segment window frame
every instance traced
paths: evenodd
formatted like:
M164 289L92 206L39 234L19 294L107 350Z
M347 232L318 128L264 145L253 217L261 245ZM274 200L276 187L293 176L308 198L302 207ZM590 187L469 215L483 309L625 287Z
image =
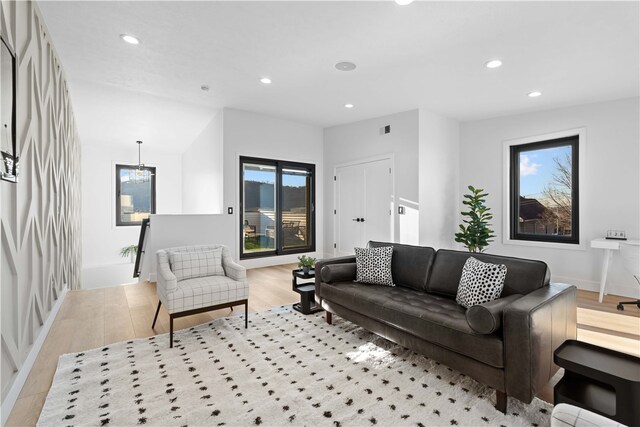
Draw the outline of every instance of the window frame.
M121 220L121 201L120 197L121 193L121 188L120 171L123 169L137 169L148 170L151 175L151 192L150 215L156 213L156 167L150 166L144 166L140 167L137 165L115 164L115 223L116 227L138 226L142 226L142 221L136 222L127 222Z
M316 187L316 169L314 164L290 161L244 156L239 156L239 255L240 259L249 259L280 256L303 253L315 252L316 248L316 211L315 207ZM272 166L276 167L275 194L274 207L276 211L275 214L275 233L276 246L274 250L244 253L244 163ZM309 238L310 242L308 246L289 249L283 248L282 227L282 216L283 198L282 175L284 169L296 169L294 168L305 169L311 172L309 202L310 200Z
M578 128L558 132L511 140L503 141L503 148L503 234L502 238L503 244L573 250L587 250L584 236L585 225L587 220L585 208L584 186L586 182L586 128ZM519 199L512 196L520 190L517 185L519 181L519 161L514 165L515 159L512 147L526 147L527 152L536 146L543 148L567 145L566 140L576 139L572 149L572 222L572 236L568 238L557 236L541 235L539 236L517 232L517 219L513 213L517 211L514 205ZM511 171L518 171L517 177ZM521 151L525 150L517 150L518 157Z

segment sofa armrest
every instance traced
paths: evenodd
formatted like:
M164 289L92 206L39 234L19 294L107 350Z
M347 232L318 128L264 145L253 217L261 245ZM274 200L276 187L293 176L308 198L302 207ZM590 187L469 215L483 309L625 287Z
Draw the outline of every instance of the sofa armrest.
M355 263L356 261L355 255L350 256L338 257L335 258L323 259L316 262L315 269L316 273L315 278L315 284L317 288L323 281L322 278L322 271L323 267L330 265L338 264L342 264Z
M223 256L222 261L222 265L226 276L236 281L241 282L246 282L247 278L246 273L246 268L234 262L232 258Z
M470 327L476 332L480 334L490 334L498 330L503 323L503 314L505 309L516 300L523 296L519 294L515 294L470 307L466 312L466 319Z
M167 252L163 250L159 250L157 253L157 286L159 289L159 291L164 291L163 294L171 292L177 288L177 279L173 272L171 271Z
M530 402L537 393L551 378L559 368L553 362L553 353L566 339L575 339L577 332L577 291L575 286L565 284L553 283L547 286L527 294L515 301L505 309L503 320L504 347L505 355L505 384L507 395L513 396L526 403Z
M339 263L337 264L332 264L324 265L320 273L322 281L326 283L331 283L347 281L352 281L356 279L356 263Z

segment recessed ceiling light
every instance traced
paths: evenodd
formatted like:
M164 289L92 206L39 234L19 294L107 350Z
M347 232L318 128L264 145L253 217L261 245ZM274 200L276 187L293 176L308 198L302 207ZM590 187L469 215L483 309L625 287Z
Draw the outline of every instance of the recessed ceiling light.
M134 36L126 34L121 34L120 37L126 42L130 44L136 45L140 43L139 39Z
M395 1L398 5L402 5L402 6L411 4L414 0L395 0Z
M528 96L532 98L538 97L542 95L542 92L538 91L533 91L529 93L528 92Z
M354 104L348 103L343 105L345 106L344 107L349 109L354 108Z
M355 69L356 67L357 66L353 63L348 61L344 61L336 63L334 67L338 70L343 71L351 71Z
M491 68L491 69L500 67L502 65L502 61L498 60L499 59L495 59L487 62L485 65L487 68Z
M270 78L264 77L260 79L260 82L264 84L271 84L272 82Z

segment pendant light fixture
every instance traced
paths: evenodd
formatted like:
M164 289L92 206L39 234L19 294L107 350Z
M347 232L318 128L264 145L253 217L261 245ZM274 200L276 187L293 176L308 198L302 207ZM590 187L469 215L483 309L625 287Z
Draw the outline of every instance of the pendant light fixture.
M138 144L138 161L137 168L133 172L133 176L129 176L131 180L136 183L144 183L149 182L151 178L151 174L149 170L145 168L145 165L141 161L141 149L142 141L139 140L135 142Z

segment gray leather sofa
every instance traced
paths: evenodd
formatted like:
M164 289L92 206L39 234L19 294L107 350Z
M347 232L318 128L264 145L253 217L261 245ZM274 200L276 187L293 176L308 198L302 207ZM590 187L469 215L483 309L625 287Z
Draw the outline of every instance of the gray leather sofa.
M449 366L496 390L496 408L506 413L507 395L529 403L540 389L548 382L559 368L553 363L553 351L567 339L575 339L577 317L576 287L564 284L550 284L550 271L544 262L503 256L465 252L369 241L369 247L393 246L392 271L395 287L355 283L356 271L355 256L321 260L316 265L316 300L325 309L328 324L335 314L387 339ZM505 264L507 269L503 292L497 300L466 309L456 303L455 298L463 267L469 255L485 262Z

